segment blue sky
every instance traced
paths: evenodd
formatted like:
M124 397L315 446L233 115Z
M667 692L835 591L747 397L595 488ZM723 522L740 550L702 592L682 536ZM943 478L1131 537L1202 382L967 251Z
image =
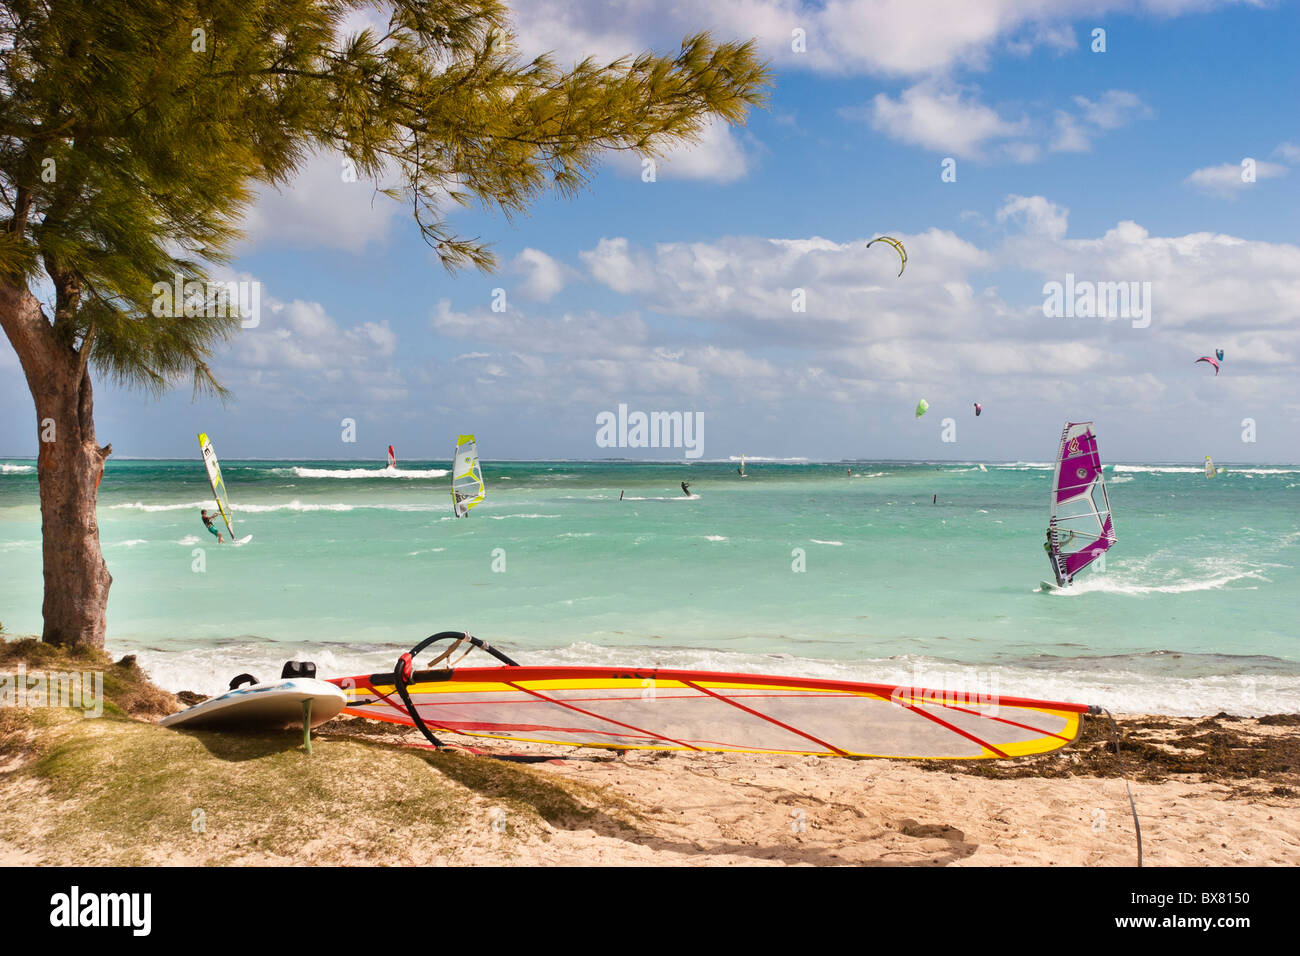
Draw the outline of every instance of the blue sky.
M673 154L646 183L635 160L612 156L577 199L544 198L515 223L477 209L449 213L456 232L491 240L502 264L497 275L447 274L417 235L404 208L341 178L338 157L320 156L283 193L266 193L250 217L236 276L262 283L262 321L219 352L214 367L236 395L229 404L192 400L185 384L160 400L98 384L97 431L121 456L195 457L195 432L207 430L224 457L379 458L390 441L404 459L448 458L457 433L475 431L484 458L607 457L595 442L597 413L618 408L704 413L706 457L1047 459L1064 420L1095 420L1107 459L1290 462L1300 459L1300 252L1295 235L1300 187L1300 75L1293 58L1300 20L1294 3L1154 2L803 2L788 0L530 2L514 5L522 55L553 51L562 61L675 48L683 36L708 28L719 38L756 38L776 74L770 104L740 129L712 128L697 147ZM1043 286L1070 273L1082 281L1151 283L1151 318L1045 318ZM0 339L0 456L35 454L35 415L12 350ZM889 248L864 244L880 233L900 238L910 257L902 278ZM1221 375L1193 359L1225 348ZM341 442L342 418L357 420L357 443ZM791 311L791 290L804 289L807 311ZM806 31L806 51L791 51L791 30ZM1106 52L1091 51L1093 29L1105 29ZM956 442L943 442L943 419L956 420ZM943 160L955 160L956 182L941 181ZM1254 160L1255 182L1242 182L1242 160ZM1243 419L1254 421L1255 443L1242 442ZM912 411L923 395L932 408L919 422ZM509 308L491 311L499 287Z

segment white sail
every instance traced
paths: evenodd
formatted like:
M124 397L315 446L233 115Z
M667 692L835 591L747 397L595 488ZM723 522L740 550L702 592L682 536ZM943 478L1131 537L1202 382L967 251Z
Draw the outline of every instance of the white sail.
M457 517L466 516L472 508L485 499L485 489L473 435L460 435L458 439L453 462L452 477L452 494L454 511Z

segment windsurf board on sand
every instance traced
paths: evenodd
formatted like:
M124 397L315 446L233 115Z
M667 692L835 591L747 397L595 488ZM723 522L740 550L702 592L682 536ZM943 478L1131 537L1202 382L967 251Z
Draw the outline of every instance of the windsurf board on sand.
M441 746L436 731L502 740L623 750L670 750L911 759L1000 759L1046 753L1068 745L1079 734L1082 716L1101 712L1088 705L823 679L683 670L656 667L520 666L492 645L465 633L448 631L430 636L401 658L392 672L333 679L349 696L344 714L418 727L434 746ZM464 643L493 655L504 667L457 667L451 655ZM424 669L416 669L415 658L430 645L445 641L453 642Z
M239 686L223 694L159 720L161 726L186 729L237 730L265 730L296 729L302 727L304 719L304 703L310 701L310 725L314 727L338 715L347 699L343 691L333 684L312 678L298 677Z

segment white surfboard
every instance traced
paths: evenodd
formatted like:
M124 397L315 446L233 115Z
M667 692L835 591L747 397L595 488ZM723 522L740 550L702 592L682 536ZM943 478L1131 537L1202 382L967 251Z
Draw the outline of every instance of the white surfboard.
M321 680L305 678L288 678L240 687L160 720L160 726L221 730L271 730L301 728L303 724L303 701L311 700L311 727L316 726L336 716L345 704L346 696L337 686Z

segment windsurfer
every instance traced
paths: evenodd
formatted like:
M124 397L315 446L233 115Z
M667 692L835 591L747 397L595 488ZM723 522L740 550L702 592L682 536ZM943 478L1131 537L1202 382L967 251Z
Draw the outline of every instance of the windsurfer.
M201 518L205 526L209 532L218 538L219 543L224 543L224 539L217 528L214 526L213 521L206 509L201 509Z
M1063 579L1056 558L1055 551L1053 545L1053 529L1049 528L1046 533L1046 539L1043 547L1048 558L1058 585L1063 586L1069 582Z

